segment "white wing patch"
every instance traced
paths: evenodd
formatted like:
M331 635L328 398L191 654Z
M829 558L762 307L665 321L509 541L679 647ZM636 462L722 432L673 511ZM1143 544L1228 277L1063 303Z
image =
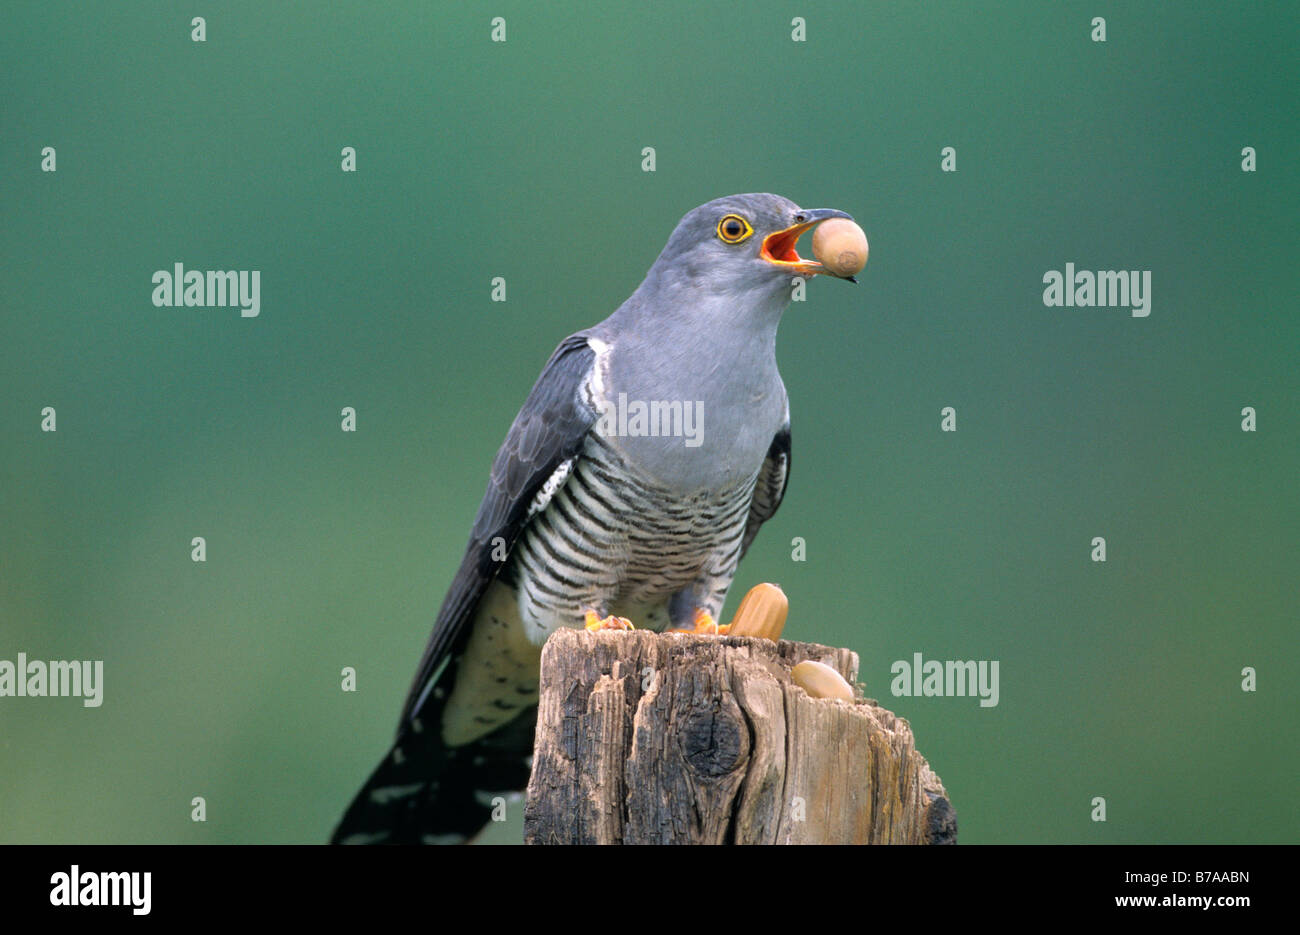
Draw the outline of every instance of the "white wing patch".
M570 458L559 465L537 493L531 502L526 519L530 519L536 514L543 510L566 480L574 463L577 458Z
M370 800L381 805L400 799L406 798L424 789L425 783L416 783L407 785L389 786L372 789L370 793Z
M588 345L595 354L594 364L583 386L589 406L598 413L604 414L608 405L606 393L609 365L609 345L595 337L588 337Z

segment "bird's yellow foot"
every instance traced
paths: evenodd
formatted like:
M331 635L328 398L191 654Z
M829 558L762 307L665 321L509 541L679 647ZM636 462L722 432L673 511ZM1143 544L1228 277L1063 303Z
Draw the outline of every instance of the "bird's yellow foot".
M710 613L699 607L693 614L694 633L708 635L725 635L730 631L731 625L719 625Z
M626 618L614 616L608 616L601 618L594 610L586 610L584 617L584 624L587 631L611 630L636 630L635 626Z

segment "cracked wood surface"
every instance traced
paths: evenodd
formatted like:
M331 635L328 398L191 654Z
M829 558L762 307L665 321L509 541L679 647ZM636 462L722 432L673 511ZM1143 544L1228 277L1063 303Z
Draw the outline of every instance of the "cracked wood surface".
M525 805L525 840L530 843L954 843L957 823L941 782L916 750L908 723L870 700L842 701L812 697L790 680L789 667L808 658L832 666L852 684L857 678L858 658L853 652L813 644L750 638L561 629L544 646L534 763Z

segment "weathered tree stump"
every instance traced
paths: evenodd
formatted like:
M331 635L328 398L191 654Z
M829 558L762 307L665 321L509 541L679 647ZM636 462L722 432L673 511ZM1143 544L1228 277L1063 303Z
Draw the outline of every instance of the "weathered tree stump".
M915 748L909 724L869 699L847 701L812 697L790 679L789 668L807 658L828 664L853 684L859 663L853 652L814 644L753 638L560 629L543 650L534 763L525 805L525 840L529 843L956 843L956 819L941 782Z

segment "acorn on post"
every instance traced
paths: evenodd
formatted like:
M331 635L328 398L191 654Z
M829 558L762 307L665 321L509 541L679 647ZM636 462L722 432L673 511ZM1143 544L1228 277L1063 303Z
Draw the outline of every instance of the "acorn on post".
M753 636L779 642L788 614L789 604L784 592L776 584L762 583L752 588L744 597L727 632L732 636Z

